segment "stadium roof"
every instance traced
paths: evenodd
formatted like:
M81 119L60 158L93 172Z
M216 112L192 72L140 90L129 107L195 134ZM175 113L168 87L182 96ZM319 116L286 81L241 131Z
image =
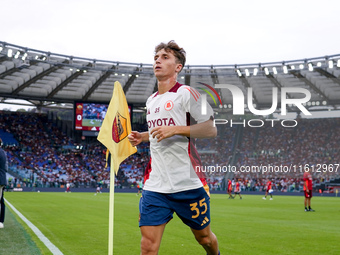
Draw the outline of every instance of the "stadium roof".
M91 59L47 52L16 45L0 41L0 102L10 99L24 99L36 106L47 106L53 103L72 103L76 101L99 102L108 103L111 99L114 81L119 81L122 85L128 101L136 106L144 106L147 98L157 89L157 82L153 73L152 64L138 63L130 63L114 61ZM266 109L272 105L272 98L273 88L277 88L279 95L282 88L291 87L307 89L311 94L311 99L304 106L311 111L323 109L335 110L340 108L340 54L334 55L294 60L276 62L229 65L193 65L185 66L179 76L179 82L198 88L202 87L202 82L213 87L217 84L231 84L239 87L246 96L249 87L254 91L252 98L257 109ZM223 103L215 108L220 111L227 111L232 109L232 95L229 90L216 89ZM291 98L302 98L301 93L287 95ZM213 97L208 97L208 101L214 105ZM280 95L277 102L280 109ZM199 91L206 94L207 89Z

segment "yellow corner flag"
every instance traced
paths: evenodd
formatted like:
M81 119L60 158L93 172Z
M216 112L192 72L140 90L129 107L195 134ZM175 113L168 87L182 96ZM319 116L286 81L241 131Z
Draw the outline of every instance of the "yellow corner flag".
M124 160L129 156L137 152L137 149L131 145L127 138L128 134L131 133L131 128L130 115L125 95L120 83L117 80L114 84L114 88L113 95L110 102L109 106L98 135L98 140L110 151L111 155L111 169L113 169L116 175L118 171L120 163Z
M128 134L131 133L131 128L130 115L125 95L120 83L117 80L114 84L114 91L106 114L98 135L97 139L108 149L111 154L110 170L110 194L109 217L109 241L108 254L113 255L113 234L114 230L113 226L114 222L114 188L115 174L117 174L121 162L138 150L131 145L127 138Z

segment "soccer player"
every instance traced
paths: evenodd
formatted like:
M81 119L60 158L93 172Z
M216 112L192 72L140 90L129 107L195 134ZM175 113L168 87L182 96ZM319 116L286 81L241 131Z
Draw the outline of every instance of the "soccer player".
M5 212L4 194L4 190L7 183L6 178L6 173L8 170L8 162L6 152L2 149L3 143L1 137L0 140L0 228L4 228Z
M194 88L177 83L177 76L184 66L186 58L186 52L174 42L170 41L156 46L155 51L153 69L158 82L158 91L150 96L146 102L147 114L148 132L141 133L134 131L127 137L134 147L142 142L150 141L151 158L146 170L144 178L144 186L139 206L140 214L139 224L141 233L141 255L157 255L166 224L172 219L174 211L183 222L190 227L195 238L209 255L219 255L217 238L210 228L210 197L205 179L199 177L195 171L201 164L197 151L192 144L192 138L214 138L217 134L217 130L213 123L213 111L208 103L206 109L207 114L201 114L202 110L201 96Z
M69 193L72 191L70 190L71 184L68 182L67 181L66 188L66 189L65 193Z
M272 182L268 179L266 185L266 192L264 197L263 198L265 201L268 194L269 194L271 198L269 199L272 200L273 200L272 194L273 192L272 186Z
M96 193L93 195L97 195L99 193L103 193L101 192L101 188L98 184L96 188Z
M312 181L312 177L310 173L311 172L304 172L303 176L304 186L303 186L305 198L304 203L305 208L305 212L314 212L314 211L311 207L312 190L313 186Z
M229 199L233 199L234 197L232 195L232 183L230 179L228 179L227 193L229 194L228 200Z
M138 191L136 195L139 196L140 193L141 195L143 188L143 184L142 180L138 180L137 183L137 185Z
M240 185L239 181L236 181L234 192L234 199L238 193L239 196L241 200L242 198L242 197L240 193L241 192Z

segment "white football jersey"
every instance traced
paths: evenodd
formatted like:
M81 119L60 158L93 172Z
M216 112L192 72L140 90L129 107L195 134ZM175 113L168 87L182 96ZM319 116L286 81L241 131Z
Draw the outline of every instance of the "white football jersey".
M201 187L206 184L205 180L198 177L195 171L195 165L200 166L201 164L198 154L194 146L190 142L190 138L180 135L176 135L165 139L159 142L150 135L149 138L150 144L151 158L148 166L146 170L144 189L162 193L171 193L194 189ZM169 91L163 94L155 93L149 97L146 104L147 110L147 121L149 134L154 127L161 126L185 126L190 125L190 115L196 123L201 123L213 118L213 110L207 102L207 114L202 115L201 103L201 96L194 88L177 83Z

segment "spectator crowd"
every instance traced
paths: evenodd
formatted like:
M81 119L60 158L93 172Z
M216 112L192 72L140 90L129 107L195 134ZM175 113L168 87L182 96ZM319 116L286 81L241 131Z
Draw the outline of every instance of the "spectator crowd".
M218 126L218 136L214 139L197 139L196 146L201 156L202 166L215 166L226 167L232 165L234 171L206 172L207 181L212 190L225 190L226 177L240 182L242 190L253 191L262 191L268 178L272 180L274 189L285 192L301 190L303 169L308 166L312 172L314 183L320 183L339 176L340 169L331 171L329 166L340 163L340 118L333 119L298 119L298 125L293 128L278 126L249 127L237 126L232 127ZM8 144L4 147L7 152L10 169L13 176L10 180L11 186L66 187L67 181L74 187L95 187L99 185L103 187L110 187L110 171L106 166L106 149L95 138L88 143L75 141L60 130L53 120L49 120L46 114L4 112L0 111L0 126L1 136L11 135L16 140L17 144ZM136 187L137 183L143 179L144 170L149 161L149 154L148 143L144 143L138 146L138 152L123 161L114 184L119 188L127 188ZM240 171L246 166L270 166L290 167L290 171L265 172L261 171ZM320 164L319 172L317 169Z

